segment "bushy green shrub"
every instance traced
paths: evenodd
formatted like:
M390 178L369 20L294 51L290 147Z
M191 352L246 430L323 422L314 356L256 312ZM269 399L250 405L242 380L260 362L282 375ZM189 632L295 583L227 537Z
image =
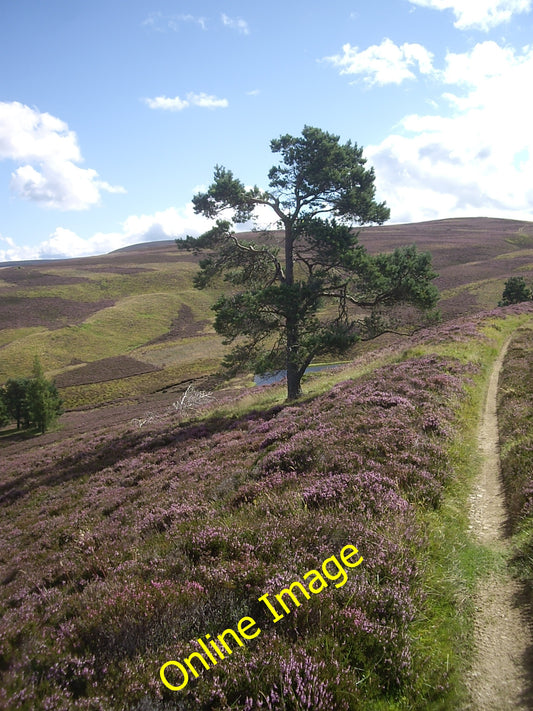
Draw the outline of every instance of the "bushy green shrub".
M44 372L37 356L34 361L33 378L10 378L0 392L0 424L6 424L11 419L17 422L17 428L35 426L43 433L53 424L62 412L62 403L56 386L44 376Z
M501 301L497 304L500 306L506 306L533 300L533 294L531 290L525 283L524 277L520 276L512 276L506 282Z

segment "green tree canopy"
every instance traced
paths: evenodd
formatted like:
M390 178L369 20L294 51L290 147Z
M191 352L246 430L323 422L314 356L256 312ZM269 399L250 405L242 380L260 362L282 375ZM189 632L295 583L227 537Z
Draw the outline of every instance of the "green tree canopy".
M272 153L280 154L280 162L268 172L268 189L248 188L224 167L216 166L213 181L207 190L193 197L195 212L211 218L219 218L213 228L199 237L176 241L179 248L207 252L195 281L197 288L205 288L223 278L230 288L214 305L216 330L235 346L224 362L231 372L243 367L253 367L258 372L285 369L287 373L288 399L299 397L301 378L312 359L321 354L341 354L360 339L368 339L408 323L405 305L422 312L433 309L438 299L430 257L411 246L398 249L392 253L371 256L360 243L353 226L371 223L381 224L389 218L389 208L375 200L374 170L367 167L362 148L317 128L306 126L299 137L285 135L271 142ZM260 205L270 208L282 233L282 246L270 243L265 233L256 241L240 239L233 226L250 220Z
M27 404L27 395L29 380L28 378L9 378L6 382L2 393L5 406L8 416L12 419L16 421L18 430L22 423L28 425L29 421L29 416Z
M3 386L0 390L0 426L3 426L8 423L10 418L8 412L5 399L5 389Z
M527 286L523 276L513 276L506 281L501 300L498 305L503 306L529 301L533 299L533 293Z
M34 358L33 373L33 377L28 381L26 399L29 417L30 421L43 433L54 423L58 416L62 411L62 404L56 386L50 381L46 379L41 365L37 356Z
M46 379L39 359L35 356L32 377L30 378L10 378L0 391L1 406L0 411L0 424L6 424L2 420L2 413L7 414L7 420L12 419L16 421L18 430L23 424L26 428L35 425L43 434L62 412L62 402L56 387L53 382Z

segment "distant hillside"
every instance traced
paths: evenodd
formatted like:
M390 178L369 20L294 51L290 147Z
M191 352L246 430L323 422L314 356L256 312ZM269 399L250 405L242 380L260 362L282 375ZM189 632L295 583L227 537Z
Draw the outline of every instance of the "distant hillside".
M29 374L34 354L38 354L48 375L57 378L68 408L107 402L126 397L142 396L209 375L217 369L225 348L211 326L213 292L194 290L191 280L197 268L197 257L177 251L173 240L134 245L102 256L74 259L0 264L0 383L10 376ZM505 280L511 275L522 275L527 279L533 278L533 222L483 218L461 218L410 224L363 228L360 240L372 252L392 250L397 246L414 243L422 250L430 251L439 277L436 283L442 294L441 309L446 319L493 307L500 297ZM254 235L255 239L279 240L279 232L264 236Z
M455 218L414 223L361 228L360 241L373 253L388 251L407 244L415 244L422 250L432 252L434 266L440 275L436 283L442 294L441 308L446 317L474 313L482 308L494 306L501 295L503 281L516 271L527 278L533 271L533 223L507 219L481 218ZM112 254L146 254L155 250L163 251L174 246L174 240L134 245L116 251ZM274 242L282 233L274 232L268 235ZM255 239L260 239L260 235L248 235Z

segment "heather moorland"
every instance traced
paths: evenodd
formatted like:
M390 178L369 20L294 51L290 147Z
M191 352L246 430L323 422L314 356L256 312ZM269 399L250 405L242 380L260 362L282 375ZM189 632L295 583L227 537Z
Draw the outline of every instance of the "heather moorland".
M366 228L359 237L372 253L410 242L433 253L444 321L409 338L388 336L348 354L344 365L305 377L303 398L287 404L283 384L253 388L252 374L223 385L216 376L225 348L211 326L213 294L192 288L198 260L167 242L138 245L102 257L1 266L0 379L28 374L35 354L58 387L67 409L54 429L31 439L7 426L1 434L0 533L0 708L69 710L272 709L468 709L468 674L473 661L476 592L488 571L513 570L531 597L531 495L530 436L532 303L494 309L509 275L523 275L529 283L533 269L533 224L480 218ZM501 451L512 548L507 557L475 539L469 517L469 498L480 467L478 429L492 364L510 337L500 388Z
M423 332L412 341L363 356L341 370L315 376L306 383L307 397L287 406L281 386L221 393L189 418L170 413L140 428L130 423L107 426L41 446L4 449L0 499L2 510L1 705L7 709L400 709L461 708L467 698L462 678L470 662L473 615L472 594L480 573L497 563L468 533L467 497L479 463L475 443L477 421L491 364L506 337L533 317L530 303L457 320ZM201 662L202 646L247 618L257 625L249 636ZM363 560L354 568L338 563L353 545ZM165 686L159 668L170 660L189 670L187 681L177 665L167 667ZM266 594L283 616L275 619L261 600Z
M0 265L0 381L30 374L34 355L38 354L46 372L57 380L67 410L110 403L126 397L143 402L154 393L181 389L194 378L199 383L215 373L226 350L212 326L214 292L194 290L192 283L199 257L177 250L173 240L138 245L97 257ZM441 294L439 306L445 320L471 314L497 306L506 279L516 274L531 280L533 273L533 223L505 219L459 218L421 223L362 228L359 241L372 253L388 251L405 244L416 244L421 251L429 251L439 276L435 282ZM274 232L261 237L273 244L280 236ZM348 359L360 353L356 348Z

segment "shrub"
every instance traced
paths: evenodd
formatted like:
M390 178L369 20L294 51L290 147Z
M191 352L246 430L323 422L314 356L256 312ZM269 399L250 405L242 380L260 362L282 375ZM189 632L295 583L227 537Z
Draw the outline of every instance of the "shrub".
M9 378L2 390L2 397L7 414L9 418L15 420L17 424L17 429L20 429L22 423L29 426L29 415L27 398L27 394L29 382L29 378L16 378L18 379Z
M525 302L533 300L533 294L530 288L528 288L525 282L524 277L520 276L512 276L505 283L505 287L502 296L502 298L498 305L503 306Z

